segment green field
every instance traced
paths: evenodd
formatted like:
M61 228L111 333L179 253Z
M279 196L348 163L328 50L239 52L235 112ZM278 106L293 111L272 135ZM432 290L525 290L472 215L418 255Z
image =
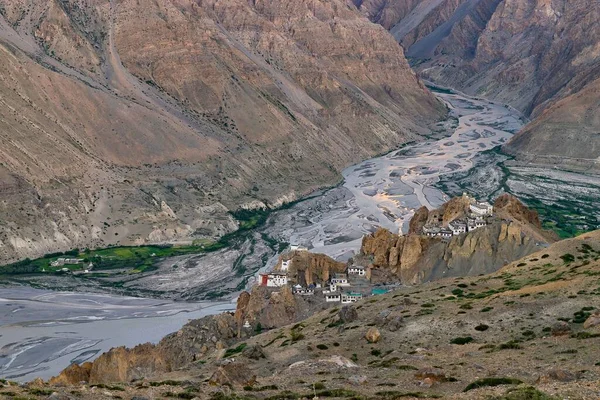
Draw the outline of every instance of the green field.
M62 253L53 253L34 260L27 259L0 267L0 275L46 274L50 273L61 274L64 267L72 271L81 271L87 268L88 264L92 262L94 273L89 276L94 277L98 275L98 271L105 271L121 269L130 269L129 273L136 273L147 272L157 269L156 265L159 260L171 257L192 254L201 254L216 251L231 245L238 239L243 239L248 232L264 224L272 210L266 209L258 210L243 210L231 213L239 221L239 229L222 237L218 241L202 240L195 240L192 245L158 245L136 246L119 246L93 250L87 249L83 250L75 249ZM65 265L54 267L50 263L60 258L76 258L82 260L82 264Z

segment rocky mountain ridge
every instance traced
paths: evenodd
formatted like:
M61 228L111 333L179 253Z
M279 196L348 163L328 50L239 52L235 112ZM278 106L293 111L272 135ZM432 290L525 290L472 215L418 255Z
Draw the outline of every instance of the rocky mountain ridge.
M423 77L447 87L453 87L466 93L510 104L534 120L506 146L505 150L516 155L520 160L581 170L598 170L598 130L600 126L595 113L599 98L597 89L600 69L600 55L598 45L600 34L600 10L594 0L560 1L534 0L431 0L419 2L408 0L368 1L354 1L362 12L372 20L385 26L404 47L416 68ZM570 146L560 146L567 141Z
M436 210L418 209L410 223L410 229L408 235L398 235L383 229L364 237L357 261L369 264L372 281L388 282L398 280L404 284L413 285L448 277L462 277L494 272L510 262L537 251L540 247L556 240L553 234L542 229L537 213L529 209L513 196L503 195L494 202L494 218L488 225L462 235L454 236L449 240L424 236L422 230L427 223L441 220L445 227L455 219L464 217L468 213L470 201L468 197L463 196L452 199Z
M236 229L237 223L228 212L243 207L278 206L338 180L341 168L429 133L427 126L444 116L444 107L419 81L391 36L341 0L288 2L204 1L162 1L145 4L135 1L89 0L16 1L2 0L0 4L0 145L0 260L4 262L68 249L124 244L160 243L213 238Z

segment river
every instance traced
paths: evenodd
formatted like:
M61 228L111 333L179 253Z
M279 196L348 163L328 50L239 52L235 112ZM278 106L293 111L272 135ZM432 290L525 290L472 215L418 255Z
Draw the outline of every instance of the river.
M453 93L437 93L449 107L451 119L445 124L446 132L438 132L436 137L360 163L343 170L344 184L300 202L288 209L275 212L261 232L282 242L298 243L310 247L311 251L324 253L345 261L359 250L362 236L382 226L394 231L404 230L416 209L424 205L430 208L439 206L449 198L435 186L443 176L471 169L478 154L504 144L523 124L516 111L502 105ZM72 363L90 360L113 347L159 341L166 334L176 331L188 320L233 309L233 302L188 303L97 294L46 291L22 287L0 289L0 376L25 382L38 376L47 379ZM155 278L172 282L194 282L193 277L156 275ZM201 274L205 268L172 271L172 274ZM271 254L266 267L272 266L278 256ZM200 257L198 261L200 268L207 259ZM221 261L227 258L221 254L214 254Z

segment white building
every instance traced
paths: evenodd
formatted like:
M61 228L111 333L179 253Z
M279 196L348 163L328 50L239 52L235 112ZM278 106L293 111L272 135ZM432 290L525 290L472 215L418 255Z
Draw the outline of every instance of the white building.
M347 271L349 275L353 275L364 276L366 275L366 270L364 267L360 266L349 266Z
M266 274L260 274L260 283L262 286L273 287L281 287L287 285L288 281L287 274L273 272Z
M294 294L303 295L314 295L314 289L310 288L305 288L300 285L295 285L293 288L293 292Z
M452 231L453 235L459 235L467 232L467 224L461 221L455 220L448 224L448 228Z
M282 260L281 267L281 271L287 271L289 269L292 260Z
M331 285L340 286L350 286L347 276L344 274L336 274L332 277L331 281Z
M305 247L297 244L291 244L290 246L290 250L293 251L308 251L308 248Z
M342 293L341 296L341 302L342 304L346 304L356 302L362 299L363 295L359 293L355 293L349 292L351 293Z
M337 293L331 293L325 295L325 301L328 302L340 302L341 300L341 294Z
M492 215L493 213L493 206L487 202L476 202L472 204L471 203L470 208L471 212L476 215L480 215L483 216L488 215Z

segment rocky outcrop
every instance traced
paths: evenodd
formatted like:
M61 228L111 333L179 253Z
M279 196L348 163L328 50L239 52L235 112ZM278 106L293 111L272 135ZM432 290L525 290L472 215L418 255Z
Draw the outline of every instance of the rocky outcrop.
M341 0L314 1L161 1L157 2L48 0L20 1L0 0L0 220L0 263L75 248L177 241L191 237L214 238L236 229L237 225L227 211L245 207L279 206L317 188L334 183L345 166L428 134L427 125L441 118L446 110L417 79L391 35Z
M293 251L281 255L278 263L275 267L275 270L280 270L283 260L290 261L289 266L287 271L289 280L293 283L298 283L304 286L317 283L322 284L328 281L333 274L346 271L346 264L335 260L323 254L313 253L306 251Z
M416 232L416 228L423 225L423 221L445 225L454 219L464 217L469 209L469 199L463 196L452 199L437 210L428 211L420 209L416 214L417 222L410 221L411 233L404 235L394 234L384 229L379 229L374 233L363 238L359 259L365 259L369 263L371 282L388 282L399 281L405 284L417 284L446 277L455 277L493 272L515 260L537 251L539 243L550 243L555 240L554 235L542 229L537 213L529 209L514 197L509 195L503 195L495 201L495 215L488 226L457 236L446 242L438 238L426 237Z
M268 329L283 326L295 322L303 315L300 302L303 301L294 296L289 286L286 286L278 289L274 289L261 286L254 286L250 293L246 292L242 292L238 300L237 308L235 314L235 318L238 324L238 331L240 336L247 336L248 332L240 328L246 321L250 323L254 330L259 326L264 329Z
M51 384L76 384L83 381L93 384L115 382L129 382L134 380L150 378L158 375L167 373L196 361L200 361L229 346L237 341L236 324L233 316L229 312L192 321L185 325L178 331L165 337L156 345L148 343L137 346L131 349L123 347L115 348L103 354L91 363L85 363L80 366L72 365L50 380Z

